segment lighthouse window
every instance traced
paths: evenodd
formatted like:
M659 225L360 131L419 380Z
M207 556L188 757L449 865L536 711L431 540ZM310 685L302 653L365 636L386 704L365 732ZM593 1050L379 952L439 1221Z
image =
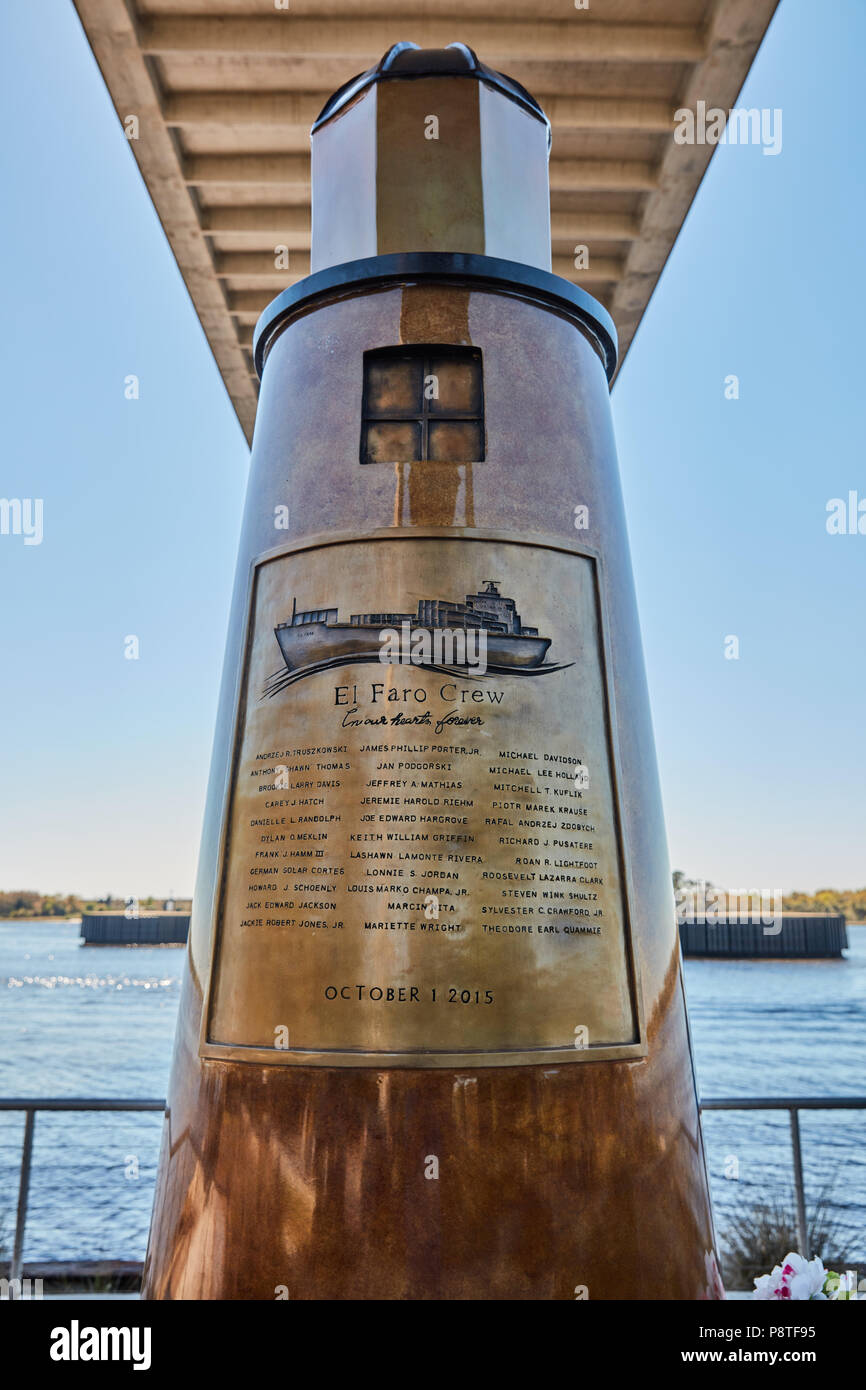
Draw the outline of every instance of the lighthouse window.
M364 355L364 387L360 460L362 464L411 462L460 463L483 461L485 454L482 371L481 351L477 349L446 346L425 346L371 351Z

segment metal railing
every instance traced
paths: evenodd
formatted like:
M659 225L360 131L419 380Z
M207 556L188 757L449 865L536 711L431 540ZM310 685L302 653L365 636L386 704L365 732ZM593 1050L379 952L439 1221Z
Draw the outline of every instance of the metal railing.
M19 1176L19 1186L15 1233L9 1273L10 1281L21 1278L36 1113L40 1111L91 1112L165 1112L165 1101L160 1099L69 1098L65 1099L17 1098L0 1098L0 1111L17 1111L26 1113ZM847 1097L788 1097L712 1098L701 1101L701 1111L720 1111L781 1110L789 1113L795 1191L798 1246L801 1252L807 1252L808 1234L799 1117L800 1110L866 1110L866 1096Z
M737 1110L741 1111L760 1110L785 1110L789 1115L793 1161L798 1248L808 1259L808 1227L805 1198L799 1116L800 1110L843 1110L866 1109L866 1096L848 1097L826 1097L724 1098L703 1100L700 1107L702 1112L712 1110Z
M27 1212L36 1113L40 1111L87 1112L165 1112L165 1100L158 1099L69 1098L65 1099L43 1098L0 1098L0 1111L23 1111L26 1115L19 1173L19 1185L15 1232L9 1272L9 1282L20 1280L23 1261L23 1246Z

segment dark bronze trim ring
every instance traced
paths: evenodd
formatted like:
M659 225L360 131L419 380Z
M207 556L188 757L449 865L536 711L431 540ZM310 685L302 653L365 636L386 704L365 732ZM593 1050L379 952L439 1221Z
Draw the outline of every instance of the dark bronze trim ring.
M427 281L468 284L476 288L508 293L540 302L576 321L596 347L610 383L617 365L617 336L613 320L601 304L585 291L561 277L533 266L472 253L412 252L368 257L329 267L308 276L280 293L260 316L254 333L253 352L256 370L261 379L267 354L276 336L295 314L342 292L365 291L372 287Z

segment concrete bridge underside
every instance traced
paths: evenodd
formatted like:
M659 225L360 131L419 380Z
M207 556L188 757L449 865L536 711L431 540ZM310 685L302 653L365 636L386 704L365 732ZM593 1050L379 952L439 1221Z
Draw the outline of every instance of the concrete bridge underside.
M310 272L310 126L331 91L378 60L392 43L406 38L428 48L464 41L488 64L521 81L543 105L552 122L551 190L553 270L598 297L615 318L624 357L713 152L712 144L676 144L673 113L680 107L733 107L778 0L590 0L586 9L566 0L326 0L229 0L74 0L120 121L137 116L139 138L129 141L248 440L252 435L258 388L250 351L253 326L262 309L280 290ZM289 247L289 269L275 269L276 246ZM589 267L575 270L576 246L588 247Z

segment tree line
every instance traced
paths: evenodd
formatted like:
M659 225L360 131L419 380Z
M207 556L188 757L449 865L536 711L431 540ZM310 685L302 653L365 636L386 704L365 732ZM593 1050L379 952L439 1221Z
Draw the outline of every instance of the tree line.
M79 916L82 911L123 911L129 900L108 894L101 898L85 899L73 894L46 894L31 890L0 891L0 919L21 918L62 918ZM843 914L849 922L866 922L866 887L857 889L822 888L813 894L798 890L783 894L783 911L796 913ZM673 874L674 891L698 885L700 881L691 878L678 869ZM138 901L139 908L147 911L160 910L164 902L151 896ZM177 899L174 904L178 910L188 910L189 900ZM704 880L707 889L715 886Z
M100 898L84 898L74 894L48 894L33 890L0 891L0 919L25 918L60 918L77 917L83 912L103 911L110 912L123 912L131 900L116 897L109 893ZM145 911L162 910L165 899L150 897L137 900L138 908ZM189 900L175 899L174 903L177 910L188 910Z
M793 913L843 914L848 922L866 922L866 887L857 889L822 888L811 894L801 890L794 890L783 894L783 911ZM701 880L695 880L678 869L672 874L675 892L688 888L700 886ZM703 884L707 889L720 888L704 880Z

